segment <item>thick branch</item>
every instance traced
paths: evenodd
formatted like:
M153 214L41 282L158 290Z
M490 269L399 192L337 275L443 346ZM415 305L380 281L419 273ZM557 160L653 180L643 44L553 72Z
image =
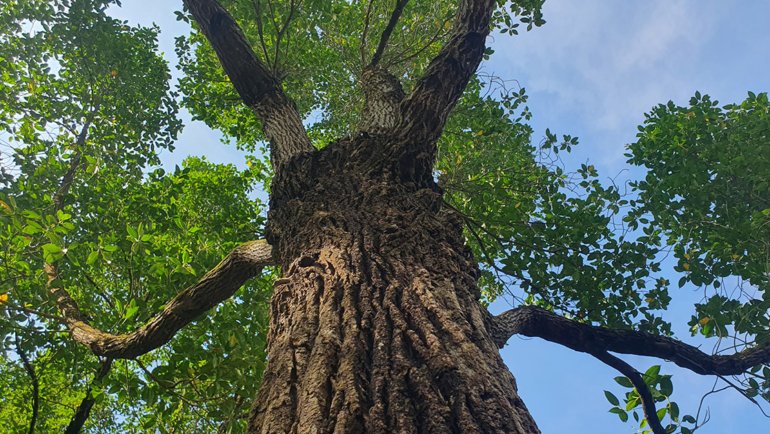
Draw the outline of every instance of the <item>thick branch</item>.
M404 97L404 92L398 79L387 71L377 67L369 67L364 72L360 81L365 97L365 107L359 127L359 131L370 133L383 133L391 131L400 122L400 104Z
M666 434L666 430L663 427L658 417L653 397L646 383L639 372L626 362L606 352L599 352L592 355L601 361L617 370L631 381L641 400L644 413L648 423L654 434Z
M90 415L91 410L95 402L95 398L92 392L94 386L98 386L101 381L107 376L112 366L112 359L106 359L100 366L99 370L91 384L87 388L85 396L79 405L73 417L65 430L65 434L76 434L80 433L85 423Z
M359 127L360 131L373 134L390 132L399 124L401 117L400 105L405 95L399 80L385 69L378 66L386 48L390 37L408 1L409 0L397 0L392 14L382 34L376 50L370 63L364 70L360 81L365 97L365 107ZM362 61L364 56L365 34L362 38ZM367 10L365 32L368 28L369 10Z
M403 134L405 146L417 146L428 150L431 157L435 152L433 148L442 131L450 112L463 92L470 78L475 72L482 59L485 48L485 40L490 30L490 19L497 3L495 0L461 0L451 35L439 53L430 63L424 75L419 81L412 93L402 106L402 119L399 131Z
M260 273L262 268L273 263L271 246L264 241L251 241L243 244L236 248L215 267L205 275L194 285L182 291L170 301L162 311L138 330L126 335L115 335L106 333L91 326L79 309L76 302L63 288L55 264L45 265L49 289L56 299L58 306L75 341L89 347L95 355L111 358L133 358L153 350L166 343L182 328L209 309L233 295L245 282Z
M617 330L585 324L570 320L534 306L523 306L504 312L498 316L489 318L488 327L493 341L501 347L515 334L541 338L570 348L577 351L595 354L609 351L617 353L630 354L654 357L667 360L701 375L738 375L752 367L770 362L770 345L757 346L731 355L709 355L692 346L671 338L633 330Z
M246 105L252 108L262 122L264 131L271 145L271 157L274 165L280 165L296 155L312 151L313 149L296 108L282 91L280 84L266 65L256 57L247 39L230 14L215 0L183 0L216 53L225 72Z

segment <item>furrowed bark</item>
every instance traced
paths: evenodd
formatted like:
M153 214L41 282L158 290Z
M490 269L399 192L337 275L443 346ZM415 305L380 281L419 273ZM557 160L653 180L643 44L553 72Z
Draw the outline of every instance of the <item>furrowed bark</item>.
M363 73L360 83L363 89L365 97L365 107L359 127L359 131L371 134L390 134L400 121L400 104L404 97L404 92L398 79L387 71L376 66L367 68Z
M92 393L93 387L101 382L109 373L112 366L112 359L106 359L101 365L93 381L87 388L85 396L79 405L73 417L65 430L65 434L76 434L80 433L90 414L92 408L95 403L95 399Z
M359 127L359 131L371 134L389 134L398 124L401 118L400 105L405 96L401 83L397 78L379 65L393 31L399 20L408 0L397 0L388 23L382 33L376 49L369 64L365 67L360 81L365 97L365 107ZM362 62L365 61L366 32L369 24L369 14L371 10L371 1L367 8L366 21L361 48Z
M85 318L75 301L63 287L55 264L45 264L45 271L48 277L48 289L54 296L67 326L74 340L90 348L95 355L115 359L130 359L151 351L166 343L182 328L209 309L230 297L248 280L260 273L262 268L273 263L271 246L263 241L251 241L238 246L215 267L206 274L194 285L182 291L168 303L164 309L146 324L134 332L123 335L116 335L104 332L91 326Z
M382 148L391 137L359 135L330 145L306 158L294 160L273 180L268 236L284 274L277 282L272 300L268 341L268 363L249 423L250 433L476 433L497 432L527 434L539 432L517 391L515 382L486 331L477 282L478 268L462 238L462 219L442 206L440 192L431 178L404 180L390 170L369 171L364 150Z
M202 32L206 37L217 55L224 70L244 103L253 110L262 123L264 132L271 144L271 158L275 166L281 165L297 155L314 151L307 135L298 111L282 90L280 84L266 65L258 59L240 28L229 13L215 0L184 0L184 4L189 9Z
M435 144L440 136L449 114L481 62L485 48L485 40L490 30L490 18L497 4L496 0L462 0L460 4L450 38L429 65L426 71L407 100L402 105L402 120L398 130L404 140L401 144L414 153L424 151L431 160L435 153Z
M563 345L577 351L594 354L608 351L619 353L654 357L667 360L701 375L738 375L755 366L770 362L770 346L765 345L753 347L731 355L709 355L690 345L671 338L633 330L615 330L581 323L564 318L540 308L532 306L523 306L505 312L488 320L488 327L492 337L499 347L504 346L508 339L515 334L540 338Z

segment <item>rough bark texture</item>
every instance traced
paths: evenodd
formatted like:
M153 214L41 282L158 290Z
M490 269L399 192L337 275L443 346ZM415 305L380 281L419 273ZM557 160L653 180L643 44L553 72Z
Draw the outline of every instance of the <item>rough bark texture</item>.
M238 26L215 0L185 0L244 102L255 108L274 147L271 152L276 173L272 188L267 238L283 271L273 294L268 345L269 363L248 423L250 433L535 433L539 431L517 393L514 378L505 367L485 327L486 316L478 301L478 268L462 239L460 218L442 207L441 193L433 181L435 146L447 117L482 58L495 0L461 0L451 37L405 102L399 82L376 68L406 1L399 0L363 82L368 107L358 135L312 153L297 114L263 64L255 57Z
M360 131L373 134L384 133L392 130L400 120L400 104L405 95L400 82L393 75L382 69L375 67L366 69L362 75L361 84L365 97L365 108L359 128Z
M476 282L478 268L462 240L460 219L441 206L440 193L430 176L409 177L414 171L403 172L397 160L374 168L364 163L363 151L389 146L384 136L363 136L331 145L320 152L295 159L277 175L272 189L269 239L284 270L273 295L269 341L269 363L249 422L249 433L487 433L538 433L537 427L517 393L514 378L506 368L486 330Z
M402 120L398 130L402 137L408 139L399 144L420 151L426 151L432 162L436 142L440 136L449 114L465 88L470 78L475 72L483 57L486 38L489 32L491 14L496 4L496 0L466 0L460 2L452 34L439 53L431 62L409 97L402 103Z

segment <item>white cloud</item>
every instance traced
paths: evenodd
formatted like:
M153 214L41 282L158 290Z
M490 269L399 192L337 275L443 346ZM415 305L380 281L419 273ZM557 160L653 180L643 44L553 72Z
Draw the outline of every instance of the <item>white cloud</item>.
M581 134L589 133L590 137L582 137L584 143L602 143L599 150L606 163L613 166L622 161L623 143L631 139L643 114L656 104L673 98L680 101L692 95L692 77L708 35L716 30L715 21L708 8L699 7L694 1L665 1L625 2L552 0L546 3L545 17L548 22L544 27L512 39L496 41L497 57L488 67L504 76L518 79L529 91L531 105L539 124L558 129L577 123Z

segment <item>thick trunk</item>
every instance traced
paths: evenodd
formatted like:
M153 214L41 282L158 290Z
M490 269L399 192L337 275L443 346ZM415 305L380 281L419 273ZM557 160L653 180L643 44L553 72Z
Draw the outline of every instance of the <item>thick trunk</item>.
M506 368L486 330L476 282L478 270L462 240L460 219L442 207L441 197L430 176L405 177L398 163L375 169L360 163L356 150L382 148L387 143L370 143L377 139L362 136L352 141L334 144L320 152L295 159L275 178L268 231L285 274L276 284L272 305L269 344L269 363L250 419L249 432L410 433L538 433L537 427L517 393L514 379Z

